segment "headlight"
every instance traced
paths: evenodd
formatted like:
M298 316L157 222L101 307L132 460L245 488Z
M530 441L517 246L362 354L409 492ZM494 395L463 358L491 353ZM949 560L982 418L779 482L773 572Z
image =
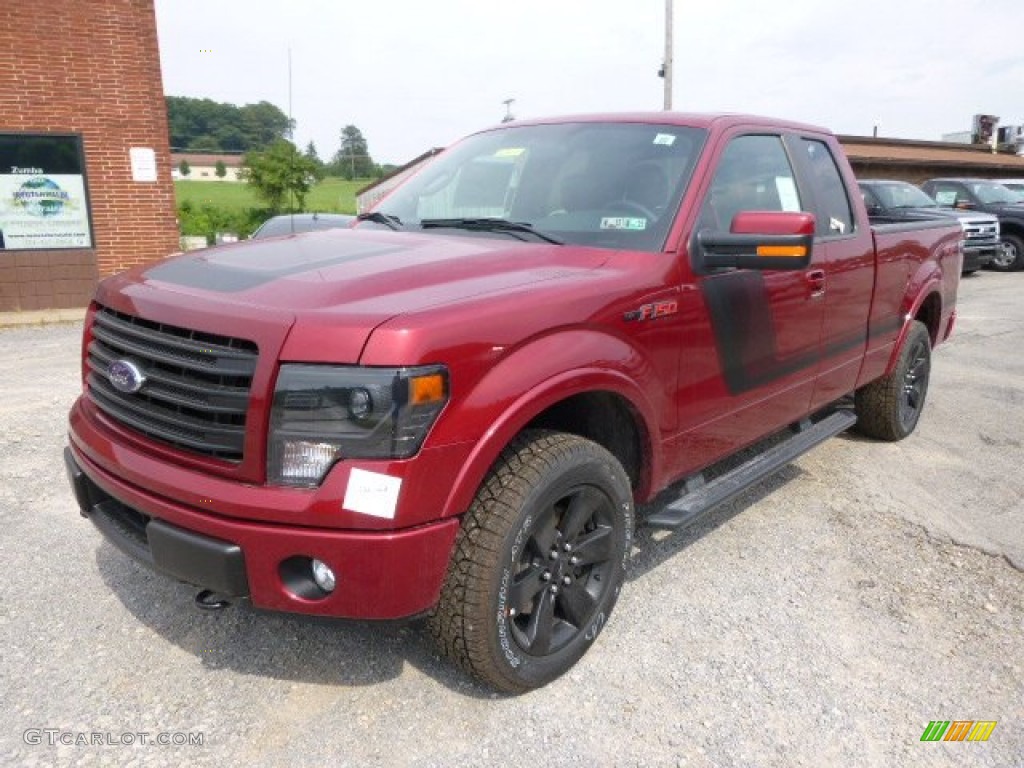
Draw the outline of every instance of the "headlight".
M448 375L443 365L412 368L373 368L325 365L285 364L280 367L271 412L267 467L269 483L308 487L317 486L333 463L342 458L378 459L383 458L408 458L416 453L448 398Z

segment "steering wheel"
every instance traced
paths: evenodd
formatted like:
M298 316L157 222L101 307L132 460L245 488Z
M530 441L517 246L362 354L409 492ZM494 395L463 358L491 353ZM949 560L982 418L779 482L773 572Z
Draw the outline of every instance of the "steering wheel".
M632 200L624 199L619 199L608 204L606 207L613 211L617 209L639 214L648 220L654 221L658 218L655 213L643 205Z

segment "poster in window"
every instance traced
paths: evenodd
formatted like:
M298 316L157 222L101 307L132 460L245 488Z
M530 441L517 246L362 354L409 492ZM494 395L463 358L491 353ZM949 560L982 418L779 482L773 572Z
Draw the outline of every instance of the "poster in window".
M0 249L13 250L84 248L92 248L92 236L80 137L71 135L0 133Z

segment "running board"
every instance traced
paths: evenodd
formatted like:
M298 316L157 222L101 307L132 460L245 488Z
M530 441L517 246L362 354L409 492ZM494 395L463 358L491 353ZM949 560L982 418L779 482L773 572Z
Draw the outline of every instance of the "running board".
M852 411L837 411L815 424L806 419L796 426L795 434L713 480L705 483L703 474L687 479L684 492L677 500L644 519L651 527L672 529L684 527L694 522L712 509L733 499L752 486L780 469L819 444L855 425L856 417Z

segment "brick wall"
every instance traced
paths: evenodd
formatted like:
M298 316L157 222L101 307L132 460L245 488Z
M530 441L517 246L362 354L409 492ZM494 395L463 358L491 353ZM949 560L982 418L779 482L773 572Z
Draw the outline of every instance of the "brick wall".
M153 0L3 0L0 4L0 130L81 134L91 208L94 248L52 251L0 251L0 311L7 311L86 306L98 278L165 256L178 249L166 114L161 75ZM158 182L133 182L129 154L131 146L155 149Z

